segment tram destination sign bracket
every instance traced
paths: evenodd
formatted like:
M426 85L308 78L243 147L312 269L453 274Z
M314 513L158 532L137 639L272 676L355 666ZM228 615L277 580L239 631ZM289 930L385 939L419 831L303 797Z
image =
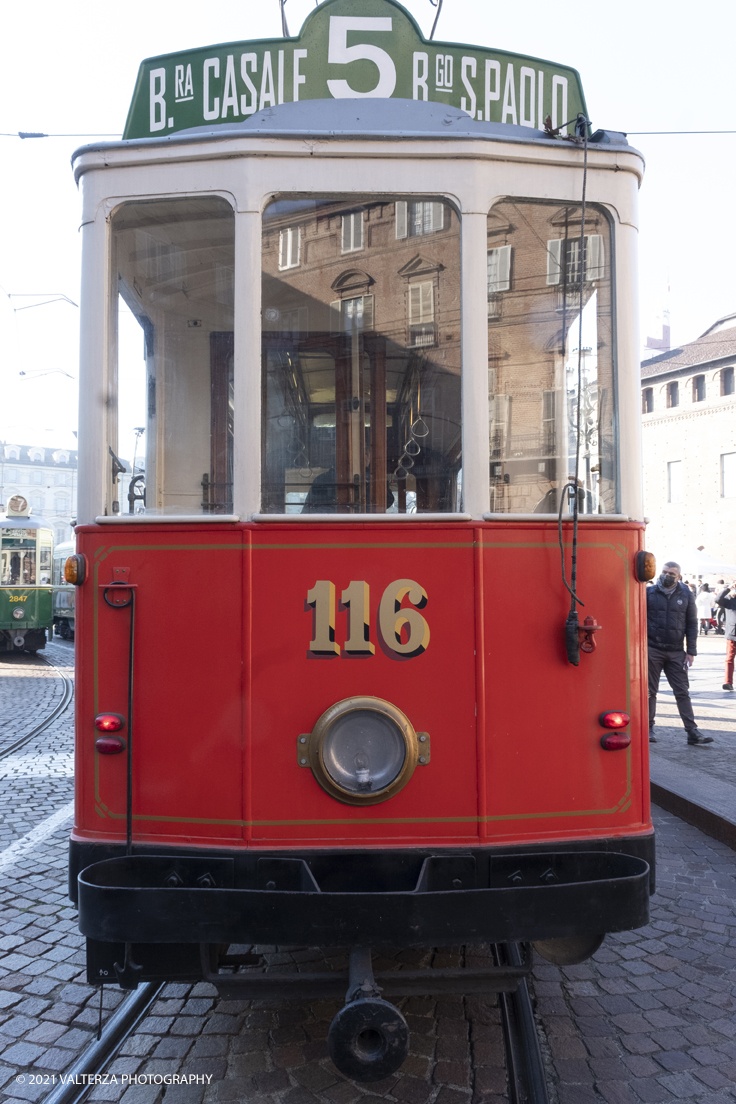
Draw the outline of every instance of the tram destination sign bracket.
M389 97L439 102L466 112L474 120L542 129L548 114L555 129L587 109L577 70L548 61L495 49L426 40L410 13L394 0L326 0L307 17L299 34L293 37L241 41L187 50L142 61L123 137L129 139L164 137L196 127L212 128L244 122L257 111L298 100L385 98Z

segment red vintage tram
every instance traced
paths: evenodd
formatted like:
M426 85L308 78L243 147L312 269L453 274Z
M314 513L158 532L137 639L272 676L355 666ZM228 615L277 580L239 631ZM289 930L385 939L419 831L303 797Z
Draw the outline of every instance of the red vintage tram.
M643 582L652 569L643 548L636 341L636 203L643 162L621 134L588 129L577 73L544 61L426 40L395 0L326 0L295 39L227 45L144 62L124 141L82 148L74 158L85 201L78 551L66 567L78 590L76 819L71 841L70 884L87 940L89 982L208 977L223 992L252 996L334 992L335 980L270 978L226 950L232 944L305 944L351 948L351 993L334 1029L336 1062L354 1077L375 1076L375 1056L352 1046L366 1025L381 1038L401 1037L401 1016L375 990L366 947L530 940L556 961L579 961L594 951L605 933L646 924L655 850L649 809ZM402 974L385 993L425 991L430 984L504 988L492 971L462 980ZM569 613L571 556L576 559L580 626ZM124 463L142 437L140 471ZM145 498L126 494L126 469Z

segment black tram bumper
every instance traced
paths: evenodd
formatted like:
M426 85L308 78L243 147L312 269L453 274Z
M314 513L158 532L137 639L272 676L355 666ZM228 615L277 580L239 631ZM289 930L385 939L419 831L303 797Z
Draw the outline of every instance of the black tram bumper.
M106 945L160 945L155 958L180 962L178 971L165 970L166 976L181 975L183 956L191 961L185 972L198 972L199 945L248 944L330 946L436 946L545 940L635 928L647 924L654 838L649 836L561 845L566 849L520 848L503 852L481 849L435 853L428 851L309 851L294 855L202 851L189 853L138 848L132 857L101 857L97 845L72 843L71 874L78 870L79 927L89 941L90 981L97 982L105 975L92 967Z

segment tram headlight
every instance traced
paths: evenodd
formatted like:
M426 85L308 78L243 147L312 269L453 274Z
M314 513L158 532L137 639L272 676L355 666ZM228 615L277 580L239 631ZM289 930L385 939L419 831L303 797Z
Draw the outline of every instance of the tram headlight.
M16 607L13 611L12 617L17 620L23 619L25 615L23 607Z
M330 707L320 718L311 734L299 738L299 764L310 766L317 781L328 794L342 802L355 805L374 804L388 799L400 791L410 779L418 763L424 764L429 761L429 739L426 733L417 734L405 714L390 703L376 697L361 696L346 699Z

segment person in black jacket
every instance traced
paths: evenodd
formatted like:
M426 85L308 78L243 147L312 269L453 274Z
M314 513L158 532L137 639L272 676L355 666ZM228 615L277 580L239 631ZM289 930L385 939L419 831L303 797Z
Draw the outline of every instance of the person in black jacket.
M669 561L664 566L657 583L647 589L648 669L649 717L650 742L656 742L653 732L660 676L663 670L673 692L680 715L687 733L687 744L701 745L713 742L711 737L703 735L697 728L689 692L688 670L697 654L698 621L695 600L689 588L682 583L679 565ZM686 637L687 653L682 647Z
M725 613L726 658L724 690L733 691L734 661L736 657L736 584L729 587L723 587L716 597L716 604L719 608L719 613Z

